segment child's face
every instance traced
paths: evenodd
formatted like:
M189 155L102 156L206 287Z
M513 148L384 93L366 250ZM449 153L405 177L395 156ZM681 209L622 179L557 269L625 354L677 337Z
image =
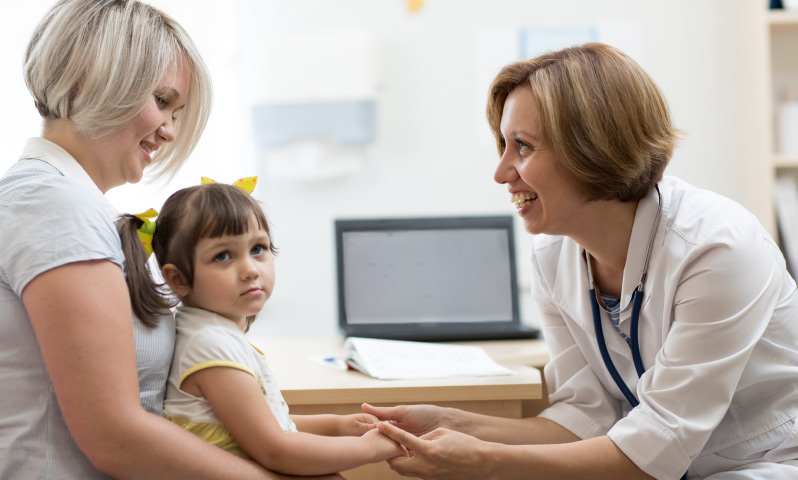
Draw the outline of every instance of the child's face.
M273 291L275 276L273 258L269 248L270 239L267 233L259 228L254 216L250 218L248 231L240 235L201 239L196 247L195 258L194 281L189 293L181 298L184 304L214 312L235 322L244 330L247 316L258 314Z

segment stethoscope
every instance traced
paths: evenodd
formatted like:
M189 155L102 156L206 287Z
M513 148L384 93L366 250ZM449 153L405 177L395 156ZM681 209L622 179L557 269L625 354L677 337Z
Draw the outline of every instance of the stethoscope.
M625 312L631 305L630 345L634 364L638 377L642 376L645 371L642 361L639 344L639 318L644 292L644 288L647 277L647 273L656 233L662 214L662 196L658 186L655 186L658 197L658 208L656 217L650 233L648 244L639 282L633 293L630 302L619 313ZM639 402L620 376L609 354L604 336L600 312L600 308L606 312L610 313L601 299L599 291L595 284L592 271L590 254L585 250L588 277L591 289L589 293L598 348L604 363L610 375L624 396L633 408L640 404ZM681 480L689 479L686 472Z

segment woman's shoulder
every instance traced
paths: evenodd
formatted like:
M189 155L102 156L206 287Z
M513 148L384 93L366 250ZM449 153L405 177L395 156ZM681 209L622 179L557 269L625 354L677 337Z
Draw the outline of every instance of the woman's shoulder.
M45 161L34 159L24 159L16 162L0 180L0 198L3 203L13 200L13 204L19 209L11 209L9 213L18 213L23 214L27 210L37 209L43 211L37 213L80 210L84 214L95 210L103 216L107 217L103 207L85 185L76 179L62 175L60 171Z
M661 183L663 192L664 212L669 233L682 240L695 245L710 243L730 237L749 236L770 239L769 235L756 217L736 201L715 192L697 187L675 177L665 177Z
M124 262L120 241L111 217L100 201L80 182L61 175L59 171L44 162L36 160L20 160L0 180L0 223L4 226L0 230L0 245L5 246L0 253L0 264L9 284L19 291L31 280L43 272L69 263L86 260L107 259L121 266Z
M50 185L53 182L58 182L63 176L57 169L43 160L33 159L21 159L14 163L5 173L0 180L0 198L4 199L8 198L12 198L16 195L30 191L35 191L39 188Z
M74 237L90 243L94 239L103 241L114 240L117 235L113 218L97 193L93 192L83 183L77 179L62 175L58 170L42 160L19 160L0 180L0 204L3 208L0 219L4 225L19 233L26 232L31 235L41 231L43 235L49 235L56 231L64 239Z

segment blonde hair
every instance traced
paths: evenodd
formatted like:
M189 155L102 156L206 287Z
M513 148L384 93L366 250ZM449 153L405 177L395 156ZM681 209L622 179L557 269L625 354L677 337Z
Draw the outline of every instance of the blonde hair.
M615 48L599 43L590 43L545 54L532 59L511 64L502 69L491 85L486 111L489 124L497 143L499 154L503 154L500 124L505 102L510 93L521 85L530 86L535 102L542 135L559 160L580 184L588 200L604 200L635 201L644 197L660 179L670 159L680 133L672 124L668 107L658 87L636 62Z
M198 142L207 122L212 100L212 86L206 66L189 36L177 22L159 10L135 0L62 0L54 5L36 28L26 51L24 66L24 77L41 117L70 119L81 133L95 139L118 131L140 113L166 75L182 63L189 69L191 80L188 102L175 124L176 140L163 146L153 156L154 176L173 176L185 161Z

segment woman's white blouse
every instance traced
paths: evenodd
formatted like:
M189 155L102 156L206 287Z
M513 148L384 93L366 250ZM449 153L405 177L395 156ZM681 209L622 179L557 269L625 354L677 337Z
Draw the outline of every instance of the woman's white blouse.
M662 195L662 216L657 227L639 323L639 339L645 374L638 381L628 344L611 328L604 329L608 350L618 370L641 404L632 410L606 370L596 344L583 249L568 237L537 235L533 241L533 295L542 315L542 328L552 358L544 370L552 406L541 414L584 439L607 434L638 467L656 478L679 478L692 463L690 473L701 477L719 469L774 456L774 452L798 442L794 424L798 411L798 299L795 282L786 270L783 254L754 216L733 201L668 176L659 184ZM621 303L625 307L640 280L645 255L658 204L655 190L638 204L624 274ZM621 314L620 329L629 334L630 308Z

